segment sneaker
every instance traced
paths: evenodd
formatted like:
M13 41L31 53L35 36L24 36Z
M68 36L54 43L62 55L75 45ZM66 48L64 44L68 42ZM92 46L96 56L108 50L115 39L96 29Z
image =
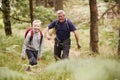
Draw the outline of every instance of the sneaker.
M30 66L27 66L29 67L25 70L27 71L31 71Z

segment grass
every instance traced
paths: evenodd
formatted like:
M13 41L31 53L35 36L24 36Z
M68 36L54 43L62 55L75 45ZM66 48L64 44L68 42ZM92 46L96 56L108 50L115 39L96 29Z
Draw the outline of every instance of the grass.
M7 37L4 34L3 24L0 23L0 80L120 80L120 70L119 69L120 68L120 60L116 54L117 51L117 41L118 41L116 30L112 28L112 26L109 24L106 23L107 25L103 25L102 22L99 27L99 52L101 53L99 55L89 55L91 53L89 49L89 40L90 39L89 30L89 24L88 23L81 24L84 19L82 20L82 18L79 19L79 17L75 17L75 16L83 15L88 15L86 13L87 10L86 9L88 9L87 6L85 8L86 11L84 11L84 9L81 9L81 6L80 9L75 6L75 8L74 7L71 9L70 13L68 12L69 13L68 15L73 21L74 22L78 30L78 33L80 38L81 50L76 49L76 42L73 34L71 34L71 40L72 40L71 50L70 50L70 59L67 60L56 61L54 60L54 56L53 56L53 45L54 40L53 39L51 41L49 41L45 38L44 53L40 61L38 61L38 64L37 67L32 67L32 71L31 72L27 72L25 70L28 65L28 60L26 56L26 60L22 61L20 57L21 56L22 44L23 44L23 40L24 40L24 32L25 32L26 26L29 26L29 24L27 23L18 24L17 23L15 24L14 25L12 24L12 31L13 31L13 35L9 37ZM77 8L77 13L74 15L75 10L71 10ZM88 18L88 17L83 16L83 18ZM84 13L80 13L80 12L84 12ZM81 11L79 12L79 10ZM80 13L80 14L78 14L78 13ZM43 30L44 30L44 27ZM1 22L1 20L0 21Z
M34 80L29 76L28 78L28 75L19 73L20 72L9 70L8 68L4 67L0 67L0 80Z
M71 34L72 43L71 48L70 55L70 59L68 60L64 60L56 62L55 61L53 55L53 40L49 41L45 39L45 48L43 56L39 62L38 63L38 68L34 68L33 66L33 71L29 73L26 73L25 70L28 64L28 60L22 61L20 57L21 53L22 46L24 37L23 32L24 31L23 29L19 30L19 28L15 28L14 26L13 30L14 34L10 37L6 37L2 34L0 34L1 39L0 40L1 41L0 46L1 46L0 49L0 68L2 68L2 70L0 70L0 79L3 80L26 80L29 78L36 80L116 80L114 79L119 80L120 78L119 73L120 75L119 66L120 68L119 58L115 55L113 54L116 54L115 49L117 46L116 42L112 42L116 40L117 41L115 34L116 33L110 33L106 31L104 27L100 28L100 38L101 42L100 47L100 55L92 56L89 55L90 51L89 50L89 40L88 35L89 37L88 28L85 29L85 28L78 31L80 35L81 45L82 46L81 50L76 50L76 43L73 34ZM21 34L16 34L19 32ZM107 44L107 43L111 43L112 44ZM108 38L110 39L112 40L108 40ZM7 73L3 72L6 71ZM114 31L113 28L112 31ZM4 75L4 76L2 75L3 73ZM49 43L49 47L48 45ZM114 46L114 50L113 48Z
M74 59L59 61L48 66L44 72L45 73L42 73L38 76L41 76L39 80L115 80L115 79L119 80L120 78L119 74L120 74L119 66L120 67L119 61L111 59L107 59L107 58L105 59L97 57L98 58L94 58L78 59ZM49 77L46 77L47 76Z

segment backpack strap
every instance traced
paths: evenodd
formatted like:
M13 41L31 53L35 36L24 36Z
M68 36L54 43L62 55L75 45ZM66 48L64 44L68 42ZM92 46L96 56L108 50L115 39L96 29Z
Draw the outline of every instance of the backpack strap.
M25 35L25 39L28 33L32 28L33 27L30 27L26 30Z
M66 22L65 22L67 26L68 30L70 30L70 27L68 23L68 19L66 17Z
M32 41L34 33L32 28L30 31L31 36L30 37L30 43Z
M31 34L29 42L31 42L33 38L34 32L33 33L33 28L31 27L27 29L25 33L25 39L27 35L30 30L30 36ZM39 29L40 36L41 34L40 45L41 45L43 37L42 31L40 30Z
M68 25L68 21L67 17L65 23L66 25L68 30L70 30L69 23ZM56 29L59 21L57 20L56 19L55 28Z
M55 25L55 29L56 29L58 24L58 20L56 20Z
M29 42L31 42L33 37L33 29L34 28L30 27L26 30L25 35L25 39L27 35L30 30L30 36L31 34Z
M41 34L40 45L41 45L43 37L43 35L41 30L39 30L40 36Z

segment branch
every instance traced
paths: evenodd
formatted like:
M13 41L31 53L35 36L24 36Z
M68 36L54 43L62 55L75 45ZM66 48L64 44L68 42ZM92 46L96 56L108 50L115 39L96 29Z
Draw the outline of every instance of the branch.
M2 11L3 12L2 8L0 6L0 11Z
M112 9L117 6L117 5L118 4L114 5L110 8L105 11L101 16L99 19L99 21L102 17L103 19L103 17L106 13Z
M30 21L22 20L18 18L16 18L12 16L9 16L15 20L25 22L30 23L28 22L32 22Z

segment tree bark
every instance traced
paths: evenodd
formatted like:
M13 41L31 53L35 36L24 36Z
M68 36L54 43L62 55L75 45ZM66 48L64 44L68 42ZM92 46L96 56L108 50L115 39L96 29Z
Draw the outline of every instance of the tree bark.
M44 7L47 7L48 1L49 0L44 0Z
M63 10L63 0L54 0L54 3L55 11L59 10Z
M119 35L118 46L118 53L120 56L120 27L119 29Z
M6 36L11 36L12 34L11 24L10 17L10 0L2 0L2 5L3 19L5 31Z
M41 0L36 0L36 6L40 6L40 4Z
M119 34L118 47L118 54L120 57L120 23L119 25ZM116 2L118 5L118 12L117 10L119 17L120 15L120 0L118 3L117 0L116 1Z
M29 0L30 12L31 23L31 25L34 19L33 8L33 0Z
M99 52L98 49L98 39L99 41L98 36L98 14L97 5L97 1L95 0L89 0L90 12L90 48L92 52L98 53Z

